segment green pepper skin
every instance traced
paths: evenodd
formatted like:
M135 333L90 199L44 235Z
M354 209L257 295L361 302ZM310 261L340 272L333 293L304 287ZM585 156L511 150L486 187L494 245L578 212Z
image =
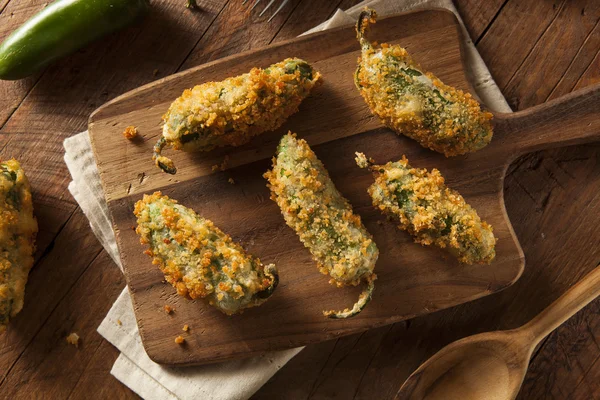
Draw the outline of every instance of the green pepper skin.
M74 52L91 42L109 33L113 32L133 23L145 15L150 7L148 0L58 0L47 7L29 20L9 36L0 46L0 79L7 80L15 80L24 78L39 71L54 61Z

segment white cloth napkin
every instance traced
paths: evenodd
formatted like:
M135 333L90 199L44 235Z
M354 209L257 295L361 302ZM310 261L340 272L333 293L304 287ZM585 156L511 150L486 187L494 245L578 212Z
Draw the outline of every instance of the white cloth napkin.
M163 367L151 361L143 349L129 293L125 288L98 329L99 333L122 352L110 371L114 376L144 399L247 399L255 392L288 361L303 348L299 348L269 353L256 357L199 367L177 368ZM104 194L87 131L64 140L65 160L73 179L69 186L70 191L89 220L92 230L119 268L122 268ZM437 7L451 10L460 18L451 0L370 0L344 11L338 10L332 18L306 33L323 30L342 25L354 24L360 10L367 5L377 10L380 16L416 9ZM468 62L467 73L479 96L490 109L501 112L511 112L510 108L496 85L463 26Z

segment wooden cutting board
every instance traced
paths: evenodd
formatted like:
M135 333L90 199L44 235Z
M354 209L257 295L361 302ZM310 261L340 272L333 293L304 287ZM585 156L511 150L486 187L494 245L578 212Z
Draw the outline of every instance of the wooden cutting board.
M150 358L159 363L182 366L215 362L318 342L392 323L463 303L505 289L517 280L524 268L524 256L504 209L503 180L509 163L522 153L547 147L600 140L600 91L598 86L522 112L495 116L495 136L490 146L474 154L448 159L382 127L378 119L373 117L352 82L359 50L353 26L319 33L210 63L154 82L128 93L102 106L90 118L89 129L143 343ZM338 189L348 198L374 237L381 253L376 267L378 278L373 300L359 316L346 320L328 320L321 315L323 309L342 309L354 303L361 288L336 288L328 284L293 231L286 226L277 206L271 199L262 174L269 168L278 140L289 129L307 140L329 171ZM265 263L276 263L280 271L280 284L273 296L263 305L230 318L200 301L192 301L179 297L147 255L134 232L133 205L143 194L159 190L212 221ZM161 134L161 116L184 89L206 81L223 79L294 56L307 60L323 74L324 84L315 90L281 129L258 137L246 146L192 154L167 150L179 169L176 176L164 174L151 161L152 147ZM407 156L414 167L439 168L450 187L458 190L486 222L491 224L498 239L496 260L489 266L465 266L435 249L422 247L374 210L365 189L373 182L370 173L355 166L353 158L358 149L381 163ZM369 36L381 42L402 43L425 68L447 83L474 93L465 76L459 26L453 14L443 10L426 10L380 19ZM130 142L122 136L124 128L134 124L142 137ZM229 159L226 171L213 173L210 167L222 163L226 155ZM179 346L173 340L182 334L187 344ZM162 307L170 304L176 311L168 316ZM182 332L183 325L190 325L188 333Z

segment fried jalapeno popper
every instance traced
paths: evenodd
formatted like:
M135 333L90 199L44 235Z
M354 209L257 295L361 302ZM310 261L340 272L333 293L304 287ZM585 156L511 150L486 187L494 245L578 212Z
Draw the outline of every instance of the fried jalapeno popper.
M377 48L365 38L365 30L369 24L375 22L375 11L367 9L360 14L357 24L357 34L362 50L355 76L355 84L373 113L380 118L386 126L417 141L423 146L447 156L454 156L476 151L486 146L492 139L491 113L482 111L479 104L470 94L446 85L431 73L425 72L411 57L405 49L397 45L383 44Z
M159 265L167 281L176 288L179 295L194 299L203 298L211 305L228 315L237 313L244 309L260 305L272 294L278 283L278 273L274 264L263 265L259 259L249 254L210 221L198 215L192 210L181 205L159 192L145 196L136 203L134 213L137 218L136 232L140 235L142 244L149 244L151 248L144 252L153 258L153 264Z
M413 236L416 242L425 245L433 245L447 250L461 262L467 264L488 264L494 259L496 239L490 225L480 219L477 213L458 192L447 187L440 172L434 168L430 173L425 169L412 168L404 156L402 160L377 166L362 153L357 153L356 162L362 168L370 168L375 177L375 181L368 189L374 206L384 213L399 221L399 228L407 231Z
M172 161L161 154L163 147L170 144L174 149L189 151L208 151L218 147L243 145L256 135L279 128L287 118L296 112L300 104L307 96L320 79L320 75L306 62L297 58L288 58L265 69L254 68L248 73L218 82L208 82L184 91L183 95L174 101L164 116L163 135L154 148L153 160L163 171L174 174L176 169Z
M273 169L264 174L271 192L271 198L279 205L287 225L296 231L302 243L308 248L322 273L331 275L331 283L341 287L347 285L357 285L361 282L367 282L367 287L351 310L323 312L329 318L346 318L357 314L364 308L371 298L376 277L373 272L379 253L378 249L371 235L363 225L359 216L353 213L351 205L337 190L324 166L305 141L296 139L295 135L289 133L281 139L276 156L273 160Z
M34 261L33 255L35 248L34 241L39 228L33 213L32 197L28 180L18 162L14 159L0 163L0 306L0 333L5 330L10 318L14 317L23 309L25 288L29 273Z

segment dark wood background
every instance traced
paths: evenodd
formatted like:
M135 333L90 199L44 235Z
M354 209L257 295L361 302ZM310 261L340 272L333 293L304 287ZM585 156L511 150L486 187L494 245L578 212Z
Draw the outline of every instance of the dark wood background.
M338 8L346 9L359 0L293 0L269 23L238 0L199 0L202 12L191 12L184 7L185 0L154 0L152 13L142 24L113 35L82 50L33 77L17 82L0 82L0 158L19 158L32 182L36 213L40 224L36 265L31 273L24 310L0 339L0 398L120 398L137 397L108 373L119 353L95 331L124 285L124 278L92 234L87 221L66 188L71 179L63 160L62 140L86 128L88 115L102 103L139 85L210 60L296 36L330 16ZM483 331L512 328L529 320L600 262L600 143L529 154L519 159L510 167L505 184L506 206L528 261L523 276L514 286L499 294L424 317L308 347L277 373L253 398L259 399L392 398L405 378L423 361L452 340ZM522 110L600 81L600 3L594 0L459 0L455 1L478 48L513 109ZM520 399L600 399L600 303L598 299L546 339L535 353ZM47 4L47 0L0 0L0 40ZM78 349L66 343L65 337L74 330L83 338Z

